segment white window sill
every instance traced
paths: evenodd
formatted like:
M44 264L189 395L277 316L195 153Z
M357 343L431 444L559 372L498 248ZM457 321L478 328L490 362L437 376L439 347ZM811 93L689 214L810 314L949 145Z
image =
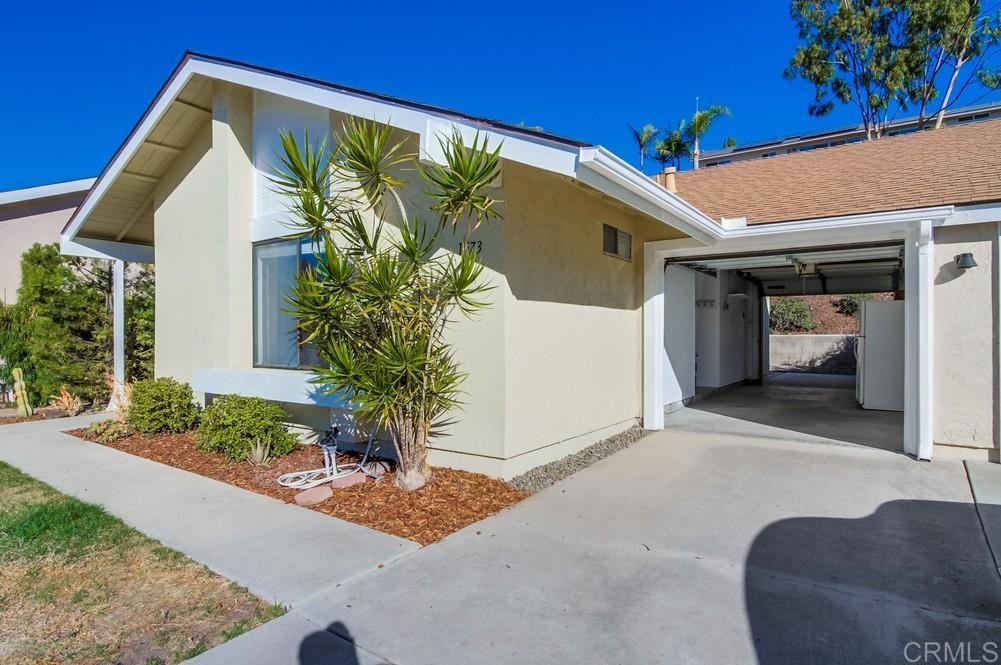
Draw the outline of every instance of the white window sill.
M263 368L241 369L217 368L194 368L192 376L192 389L197 392L219 395L230 394L259 397L273 401L345 409L350 409L350 403L338 395L327 395L320 392L318 387L310 381L315 375L308 371Z

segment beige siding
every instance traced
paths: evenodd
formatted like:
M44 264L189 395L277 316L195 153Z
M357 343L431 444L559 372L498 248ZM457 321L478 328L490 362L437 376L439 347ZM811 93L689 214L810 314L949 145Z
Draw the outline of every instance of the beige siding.
M644 241L681 236L677 231L643 218L580 185L528 167L512 164L504 172L504 187L507 215L504 223L507 240L506 273L509 290L505 311L507 338L506 393L507 397L505 471L507 477L567 454L633 424L642 414L642 250ZM602 226L604 222L634 235L632 262L602 254Z
M984 448L995 448L993 415L995 410L996 338L994 323L998 316L993 281L995 268L992 263L993 247L997 234L997 226L993 224L938 228L935 233L935 262L937 266L934 291L934 439L936 443ZM964 271L954 268L954 255L971 251L979 267Z
M247 91L221 87L214 102L215 118L205 125L159 183L155 200L156 292L156 374L189 382L194 367L250 367L252 349L252 271L249 221L252 179L249 151L250 129L250 95Z

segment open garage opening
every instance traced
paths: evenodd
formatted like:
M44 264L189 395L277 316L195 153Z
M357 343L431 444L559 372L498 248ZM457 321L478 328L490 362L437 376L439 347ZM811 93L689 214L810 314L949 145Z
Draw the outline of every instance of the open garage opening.
M903 450L905 311L903 244L900 241L675 258L665 260L665 289L664 344L668 359L664 393L677 397L664 407L669 414L684 406L732 419L733 425L764 436L867 446L896 451ZM670 426L679 419L667 414L665 424ZM836 318L837 329L827 330Z

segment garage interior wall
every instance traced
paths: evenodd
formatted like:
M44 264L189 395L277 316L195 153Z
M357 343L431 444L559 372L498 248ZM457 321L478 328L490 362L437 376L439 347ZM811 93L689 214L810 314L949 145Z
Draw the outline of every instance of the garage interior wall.
M696 346L697 362L696 383L698 387L717 388L741 382L747 378L749 369L748 348L749 325L754 323L753 311L749 317L748 310L754 307L753 286L731 270L719 270L716 276L698 272L695 280L696 300Z
M760 350L762 330L759 294L756 286L731 270L720 270L715 276L680 265L668 265L665 270L664 305L664 342L666 353L666 364L663 378L665 407L670 407L694 396L699 388L718 388L760 378Z

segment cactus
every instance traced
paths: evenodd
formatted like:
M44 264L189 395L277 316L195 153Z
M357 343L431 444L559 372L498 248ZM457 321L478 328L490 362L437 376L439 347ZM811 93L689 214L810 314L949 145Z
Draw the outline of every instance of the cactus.
M23 379L23 372L21 368L14 368L12 373L14 378L14 389L17 407L19 416L26 418L30 417L34 415L34 410L30 404L28 397L25 383Z

